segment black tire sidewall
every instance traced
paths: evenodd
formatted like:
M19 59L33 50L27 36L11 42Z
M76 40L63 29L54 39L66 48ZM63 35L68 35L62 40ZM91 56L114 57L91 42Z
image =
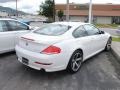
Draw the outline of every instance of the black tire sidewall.
M111 48L111 46L109 50L107 46L108 42L111 42L112 44L112 38L109 38L106 45L105 50L105 51L109 51Z
M83 54L81 50L78 50L74 51L74 52L71 57L68 64L67 69L68 72L73 74L74 73L78 72L80 70L81 66L80 67L77 71L73 71L71 66L72 60L74 55L79 52L80 53L82 54L82 62L83 60ZM82 63L81 64L82 66Z

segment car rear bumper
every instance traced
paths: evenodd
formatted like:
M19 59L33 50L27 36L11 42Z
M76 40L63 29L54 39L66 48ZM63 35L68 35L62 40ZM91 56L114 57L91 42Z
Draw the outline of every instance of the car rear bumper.
M62 56L58 54L59 55L55 54L57 55L48 55L35 52L30 51L20 47L21 46L16 46L15 48L17 56L18 56L18 60L22 63L26 65L25 63L23 63L22 59L24 58L28 60L29 62L27 65L28 66L35 69L39 70L43 69L48 72L50 72L62 70L66 69L66 65L67 66L64 62L64 57L60 57Z

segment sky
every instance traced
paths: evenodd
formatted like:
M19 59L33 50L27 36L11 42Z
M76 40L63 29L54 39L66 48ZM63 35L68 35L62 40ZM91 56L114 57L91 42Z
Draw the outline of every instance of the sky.
M39 9L40 4L46 0L18 0L18 10L23 11L28 13L32 13L36 14ZM16 4L15 1L17 0L0 0L0 6L9 7L15 9L16 8ZM98 3L96 4L101 3L107 3L120 4L120 0L92 0L93 3ZM78 4L78 3L82 4L83 3L89 3L90 0L69 0L70 4L71 3L73 2ZM55 3L66 3L66 0L55 0Z

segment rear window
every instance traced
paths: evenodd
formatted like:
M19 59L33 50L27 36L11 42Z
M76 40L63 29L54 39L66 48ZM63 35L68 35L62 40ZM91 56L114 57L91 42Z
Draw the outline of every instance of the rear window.
M58 24L48 24L50 25L46 25L34 31L34 33L40 34L43 35L55 36L62 35L63 34L71 28L71 26L64 25Z

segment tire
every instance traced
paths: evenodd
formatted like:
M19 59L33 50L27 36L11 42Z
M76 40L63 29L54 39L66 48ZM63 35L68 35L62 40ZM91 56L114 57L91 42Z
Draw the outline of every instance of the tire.
M76 50L72 55L70 59L68 64L67 69L68 72L73 74L74 73L78 72L81 67L83 60L83 54L81 50Z
M111 48L112 38L109 38L105 47L105 51L109 51Z

